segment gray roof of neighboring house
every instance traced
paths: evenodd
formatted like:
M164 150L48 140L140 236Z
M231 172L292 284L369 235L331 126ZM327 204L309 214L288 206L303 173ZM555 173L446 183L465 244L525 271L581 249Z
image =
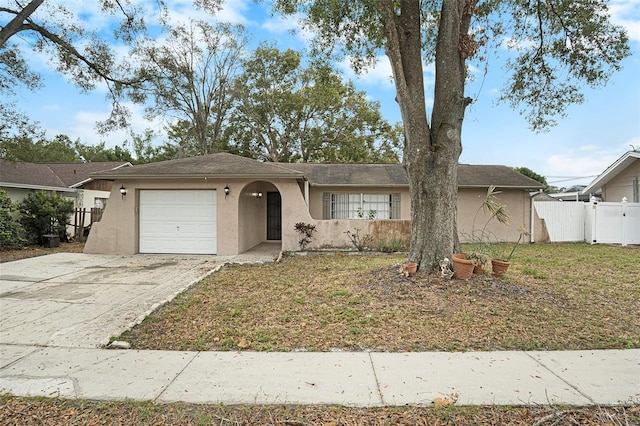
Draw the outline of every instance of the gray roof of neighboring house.
M127 162L101 162L79 163L39 163L17 162L4 159L0 159L0 183L16 187L24 186L31 187L29 186L64 188L68 188L75 187L91 179L91 174L97 172L114 169L126 166L132 166Z
M217 153L203 156L172 160L135 166L107 172L95 173L93 177L107 179L150 178L229 177L227 178L306 178L312 186L351 186L406 187L408 183L403 165L397 164L329 164L307 163L271 163L261 162L227 153ZM521 174L505 166L482 166L460 164L458 169L459 187L487 187L491 185L504 188L538 189L544 187L540 183Z

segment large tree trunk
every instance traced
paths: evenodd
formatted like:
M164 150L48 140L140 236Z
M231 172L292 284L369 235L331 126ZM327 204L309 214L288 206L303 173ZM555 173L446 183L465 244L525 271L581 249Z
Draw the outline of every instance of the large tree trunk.
M395 14L390 1L385 1L385 28L387 35L387 53L392 64L399 103L405 128L404 162L408 177L412 211L411 243L409 260L418 263L421 270L432 270L443 258L451 256L458 243L456 213L458 160L462 150L461 131L466 103L464 96L465 67L461 41L468 31L468 15L474 2L470 0L443 0L436 50L436 72L435 93L431 127L427 118L425 104L420 32L420 8L418 0L401 0L400 16Z

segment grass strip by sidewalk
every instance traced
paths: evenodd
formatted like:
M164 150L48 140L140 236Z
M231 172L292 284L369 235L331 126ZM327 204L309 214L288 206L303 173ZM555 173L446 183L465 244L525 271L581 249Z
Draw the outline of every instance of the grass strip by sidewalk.
M262 266L232 266L214 274L154 313L136 328L117 339L130 341L135 349L192 350L311 351L345 350L404 351L531 350L617 349L640 348L640 248L579 244L533 244L519 246L507 275L500 279L485 275L467 281L443 280L422 272L408 279L397 272L406 255L324 255L286 258L282 263Z
M462 425L481 424L536 425L543 426L560 424L565 425L589 424L628 425L640 423L640 405L608 407L569 407L547 406L523 407L499 406L481 407L399 407L357 408L333 406L295 406L291 405L261 406L198 405L181 403L159 404L148 402L108 402L39 398L23 398L0 395L0 424L29 426L86 425L108 424L113 425L222 425L226 426L255 425L366 425L370 426L395 425Z

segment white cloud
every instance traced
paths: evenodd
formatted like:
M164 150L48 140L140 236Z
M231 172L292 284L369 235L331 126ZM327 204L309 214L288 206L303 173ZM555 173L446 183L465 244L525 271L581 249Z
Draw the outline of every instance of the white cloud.
M282 34L287 33L293 31L298 32L301 28L298 16L293 16L293 15L285 17L278 15L265 20L260 27L274 34Z
M613 0L609 6L613 22L624 27L626 30L630 39L637 42L640 42L640 1L636 0Z
M572 155L571 153L552 155L547 158L543 172L545 176L549 176L549 183L558 182L557 186L568 186L562 182L563 177L578 177L583 179L576 179L583 183L588 183L596 176L601 173L619 157L621 153L616 153L592 151L592 154L588 154Z
M99 111L80 111L75 114L73 123L66 129L62 130L49 128L46 133L50 136L61 133L67 135L73 140L80 139L81 143L88 145L96 145L104 141L106 148L111 148L117 145L122 145L125 140L130 139L130 131L137 133L143 133L145 129L150 128L156 132L164 135L163 123L162 119L157 119L153 121L145 120L142 106L131 104L125 104L130 110L132 114L130 120L131 126L127 129L117 130L103 135L98 133L95 128L96 122L104 120L108 118L109 112L105 110Z
M382 55L377 58L375 65L366 69L358 75L351 66L351 58L347 57L337 65L344 76L349 79L368 86L392 88L394 87L392 76L393 75L390 63L388 59L385 55Z
M598 147L598 146L594 144L591 144L587 145L583 145L579 147L579 150L582 151L593 151L599 148Z

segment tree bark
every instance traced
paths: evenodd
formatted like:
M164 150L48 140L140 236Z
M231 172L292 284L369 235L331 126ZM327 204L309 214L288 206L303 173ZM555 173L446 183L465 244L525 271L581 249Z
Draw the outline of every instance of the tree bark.
M465 65L461 47L462 36L467 34L469 21L466 17L472 9L473 0L443 0L436 49L436 71L435 94L431 126L428 120L425 107L420 26L420 2L416 0L401 0L400 5L400 15L395 14L391 0L385 0L383 6L385 32L387 36L386 52L391 61L405 132L404 164L408 177L411 200L411 244L408 260L419 264L420 269L428 271L436 267L443 258L450 257L458 245L457 228L457 174L458 160L462 150L461 131L466 103L464 96Z
M45 0L33 0L22 9L22 10L17 13L15 17L4 26L0 31L0 47L4 46L4 45L10 37L23 30L32 28L23 26L25 20L28 19L43 2Z

